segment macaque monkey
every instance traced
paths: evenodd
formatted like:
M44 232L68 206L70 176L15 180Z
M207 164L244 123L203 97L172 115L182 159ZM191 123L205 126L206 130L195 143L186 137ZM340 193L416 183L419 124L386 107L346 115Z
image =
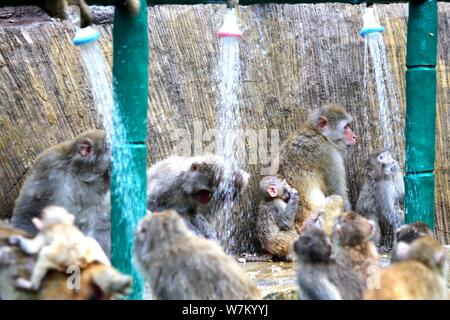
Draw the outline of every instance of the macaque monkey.
M186 158L186 157L173 156L156 163L147 171L147 208L151 211L176 210L185 220L189 228L199 235L209 239L217 240L217 233L210 225L207 220L217 209L219 205L224 203L225 195L221 194L219 186L224 180L224 159L213 155ZM233 200L237 200L248 184L249 174L236 168L231 177L234 188Z
M356 300L361 299L365 284L362 278L359 274L336 261L331 257L332 251L332 246L330 241L322 229L311 227L305 229L294 244L294 249L298 257L299 263L297 277L300 299L305 300Z
M391 263L398 261L397 254L397 248L398 244L403 242L409 244L415 240L426 235L430 236L434 236L433 232L426 223L420 221L412 223L403 225L395 230L394 235L394 239L392 247L391 256Z
M302 128L289 136L283 143L280 149L279 164L279 173L286 178L289 184L299 191L299 210L295 220L296 230L300 231L303 222L313 213L322 206L326 197L335 194L343 197L345 211L351 210L347 193L346 172L344 163L347 147L356 143L356 137L350 127L352 117L339 105L331 104L312 111L308 120Z
M333 228L338 218L339 217L344 214L344 201L342 197L337 195L331 195L325 199L324 204L311 215L306 219L302 226L301 232L307 228L314 226L315 227L323 230L327 236L331 238L333 232Z
M13 226L24 230L34 235L39 231L32 222L33 218L40 216L42 209L50 205L55 205L63 207L69 212L75 215L75 223L83 232L97 240L108 255L110 254L110 221L109 176L111 156L110 149L108 145L105 132L100 130L89 130L79 135L71 141L67 141L52 147L41 153L35 161L30 174L24 182L14 208L11 222Z
M402 242L398 244L397 256L399 261L381 271L378 288L373 288L366 291L363 299L370 300L448 300L447 277L447 264L446 251L437 240L430 236L426 235L415 240L411 243Z
M92 24L92 18L91 13L89 7L84 0L41 0L34 3L44 10L52 17L64 20L68 18L67 11L67 7L74 5L79 7L80 11L80 27L84 28ZM135 15L139 12L140 8L140 0L121 0L123 1L118 1L118 5L123 6L130 14Z
M138 266L150 283L152 294L156 299L163 300L209 299L214 300L258 299L260 295L254 284L245 276L244 272L235 260L226 254L216 242L196 236L188 229L183 219L173 210L151 213L139 223L136 233L135 246L135 255Z
M338 218L333 230L333 239L335 243L335 259L345 265L362 275L364 280L367 280L379 271L379 256L374 243L369 240L374 230L374 222L367 219L354 212L347 212Z
M28 239L20 235L11 237L9 240L10 244L18 245L24 253L31 255L37 255L38 257L31 276L31 280L21 278L17 279L17 285L21 288L35 291L39 290L43 279L49 270L55 270L64 271L71 266L77 266L82 269L87 267L91 263L98 262L107 266L111 265L108 258L101 248L99 244L92 238L84 236L78 228L74 225L75 217L67 212L64 208L55 206L49 206L43 210L42 218L33 218L33 222L39 231L36 237L32 239Z
M357 212L369 219L375 222L376 229L373 239L381 252L386 252L391 249L393 238L393 232L404 223L404 218L403 213L400 209L400 204L403 204L404 192L404 184L398 161L394 157L389 151L379 151L370 155L366 165L366 179L358 199L356 207Z
M34 255L29 255L24 252L17 246L9 244L9 239L19 236L29 238L30 235L19 229L15 229L9 226L4 225L0 225L0 299L8 300L101 300L119 298L128 293L130 289L131 281L130 277L121 273L112 267L98 262L91 263L81 270L76 267L72 267L68 268L63 271L49 270L43 280L39 290L35 291L25 290L17 287L16 282L17 278L29 279L33 271L38 256Z
M292 261L293 245L294 240L298 237L294 227L294 218L298 208L298 192L287 184L286 180L279 176L267 176L261 180L259 186L263 199L259 206L258 215L256 221L257 236L264 251L270 254L276 259L281 260Z

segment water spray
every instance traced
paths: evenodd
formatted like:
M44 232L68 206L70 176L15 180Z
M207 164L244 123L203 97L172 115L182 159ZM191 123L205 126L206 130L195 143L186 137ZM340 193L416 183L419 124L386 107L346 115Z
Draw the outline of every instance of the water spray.
M374 14L373 7L371 6L367 6L364 13L363 18L363 26L359 32L360 36L364 37L370 34L377 33L383 33L385 28L378 23L376 18Z
M86 44L91 43L99 39L101 33L94 29L90 26L83 28L79 28L80 14L80 9L76 6L70 6L67 10L67 12L69 19L74 26L76 26L76 30L75 35L73 39L73 44L77 46Z

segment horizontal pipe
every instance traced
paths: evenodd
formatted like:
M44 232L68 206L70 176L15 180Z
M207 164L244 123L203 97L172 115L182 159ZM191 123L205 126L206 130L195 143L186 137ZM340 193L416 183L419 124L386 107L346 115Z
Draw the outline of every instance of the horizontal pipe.
M357 5L355 4L368 3L376 3L383 4L415 2L416 3L419 1L411 1L369 0L297 0L239 0L240 5L266 4L270 3L279 4L303 4L326 3L343 3ZM225 4L226 0L147 0L147 5L184 5L207 4ZM0 6L13 6L36 5L42 3L42 0L0 0ZM113 5L120 2L116 0L87 0L86 2L90 5L106 5L104 6ZM450 0L441 0L438 2L449 2Z

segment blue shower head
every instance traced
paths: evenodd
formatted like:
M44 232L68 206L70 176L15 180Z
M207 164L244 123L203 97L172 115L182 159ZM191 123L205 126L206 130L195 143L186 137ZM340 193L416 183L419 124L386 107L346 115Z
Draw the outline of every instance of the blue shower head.
M73 40L74 45L81 45L93 42L99 39L100 35L101 34L90 26L77 30L75 36Z

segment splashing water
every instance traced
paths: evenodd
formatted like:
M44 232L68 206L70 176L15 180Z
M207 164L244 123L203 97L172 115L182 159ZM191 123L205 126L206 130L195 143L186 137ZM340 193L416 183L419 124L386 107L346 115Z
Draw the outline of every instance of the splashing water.
M124 232L119 235L125 235L123 239L119 239L115 238L113 242L119 247L112 246L112 252L126 248L132 248L127 252L123 252L119 255L126 261L132 261L135 266L133 251L134 251L134 235L136 227L140 219L138 212L145 212L145 199L136 199L136 194L141 194L143 190L136 190L137 186L140 186L140 170L133 165L135 163L133 160L134 155L127 143L127 134L122 117L117 110L121 110L115 104L117 100L113 98L112 82L111 80L110 69L104 57L98 42L98 40L90 43L79 46L83 64L91 86L94 102L101 119L102 125L107 134L108 143L115 146L112 156L112 161L114 164L112 173L116 179L115 181L117 185L115 189L116 193L112 194L111 201L118 203L115 208L122 208L121 212L123 216L119 217L118 221L114 221L118 228ZM121 271L133 276L133 294L128 298L135 299L140 299L140 295L139 288L142 288L143 280L140 274L133 268L124 267ZM123 264L121 260L117 264L113 261L114 265ZM112 254L113 259L115 255Z
M369 76L369 57L372 62L373 76L375 84L375 88L379 110L379 122L381 126L381 136L380 138L383 142L383 146L385 150L389 150L398 155L396 139L402 135L394 132L395 128L398 128L401 121L399 106L396 97L395 83L392 74L387 56L382 34L378 31L364 36L365 50L365 84L370 83Z
M232 32L238 30L231 24L231 32L226 31L230 15L235 15L234 9L227 11L224 26L218 34L223 31L224 33L229 35L220 37L220 55L218 75L220 77L219 90L219 106L217 112L216 124L218 132L217 153L225 159L224 168L224 179L219 186L217 192L224 195L225 201L223 206L218 214L217 229L219 239L227 252L232 252L235 245L235 241L234 236L236 228L236 221L233 221L233 214L235 186L233 179L233 173L238 167L243 155L239 151L239 138L242 131L242 120L240 112L238 96L240 68L239 49L239 36L230 36Z

